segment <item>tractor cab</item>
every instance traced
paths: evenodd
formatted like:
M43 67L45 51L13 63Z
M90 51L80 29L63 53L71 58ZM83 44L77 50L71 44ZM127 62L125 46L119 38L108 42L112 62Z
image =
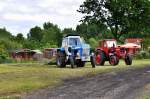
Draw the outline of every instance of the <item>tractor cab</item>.
M99 47L106 48L117 47L117 43L116 40L112 39L107 39L109 40L103 40L99 41Z
M99 44L98 49L99 49L103 50L106 54L107 52L107 56L109 52L110 53L114 52L116 47L117 47L117 43L116 40L112 39L105 39L107 40L103 40L99 41Z

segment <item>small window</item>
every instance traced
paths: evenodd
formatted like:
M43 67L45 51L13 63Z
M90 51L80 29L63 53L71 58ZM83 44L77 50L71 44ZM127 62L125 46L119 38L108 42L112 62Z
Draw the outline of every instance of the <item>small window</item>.
M63 39L62 43L62 47L65 47L67 43L67 40L65 39Z
M69 41L69 45L72 46L76 46L81 45L80 39L78 38L70 38Z

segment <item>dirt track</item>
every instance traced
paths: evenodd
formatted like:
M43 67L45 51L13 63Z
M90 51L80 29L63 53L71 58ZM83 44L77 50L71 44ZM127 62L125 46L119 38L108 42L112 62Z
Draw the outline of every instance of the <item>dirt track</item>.
M147 68L134 69L130 69L126 71L116 73L114 72L103 74L99 74L93 77L84 77L71 79L65 80L64 84L60 86L58 86L52 89L50 88L45 89L22 96L23 99L92 99L90 98L95 99L135 99L140 96L143 91L145 91L144 87L149 84L150 84L150 66L145 67ZM146 90L149 92L150 92L150 90Z

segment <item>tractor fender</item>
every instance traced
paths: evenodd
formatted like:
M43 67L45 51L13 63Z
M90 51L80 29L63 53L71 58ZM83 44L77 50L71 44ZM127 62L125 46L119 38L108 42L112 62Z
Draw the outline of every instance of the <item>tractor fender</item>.
M104 52L105 51L101 48L96 48L95 51L100 50Z
M57 51L57 55L58 53L58 52L62 52L65 53L65 49L63 48L58 48Z
M105 54L106 54L104 50L100 48L96 49L95 48L95 52L99 50L100 51L101 51Z

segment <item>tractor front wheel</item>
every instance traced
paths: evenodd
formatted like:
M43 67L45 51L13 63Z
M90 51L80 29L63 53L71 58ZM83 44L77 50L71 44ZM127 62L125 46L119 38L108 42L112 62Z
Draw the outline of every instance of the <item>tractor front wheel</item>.
M111 55L113 56L110 56L109 63L114 66L118 65L119 61L119 60L115 55Z
M132 65L132 59L131 55L126 55L125 60L126 65Z
M90 59L92 67L93 68L97 67L96 66L95 61L95 57L93 56L91 56Z
M69 57L71 68L74 68L75 66L75 61L73 57L71 56L69 56Z

